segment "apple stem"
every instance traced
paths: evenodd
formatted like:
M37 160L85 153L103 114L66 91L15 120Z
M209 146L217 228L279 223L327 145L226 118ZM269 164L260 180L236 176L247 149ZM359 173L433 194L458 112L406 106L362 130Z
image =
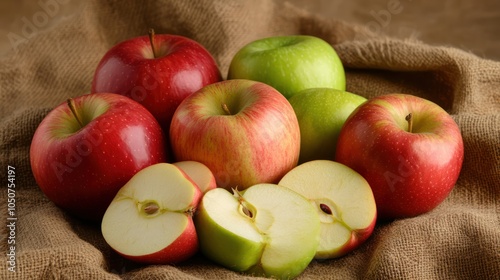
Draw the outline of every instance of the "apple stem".
M405 118L405 119L408 123L408 132L412 133L413 127L413 120L412 113L409 113Z
M157 54L154 41L155 32L153 28L150 28L148 34L149 34L149 38L151 46L153 53L154 58L157 58Z
M81 128L85 127L84 126L79 115L78 111L76 110L74 100L72 98L68 98L67 100L67 104L71 111L73 115L77 121Z
M228 107L227 104L223 103L221 106L224 112L228 115L232 115L231 112Z

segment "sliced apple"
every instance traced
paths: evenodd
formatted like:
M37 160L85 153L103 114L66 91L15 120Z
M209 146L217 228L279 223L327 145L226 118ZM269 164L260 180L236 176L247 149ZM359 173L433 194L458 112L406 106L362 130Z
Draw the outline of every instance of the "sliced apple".
M145 168L134 175L119 191L105 212L101 225L102 234L106 242L117 252L126 258L139 262L155 264L174 263L184 261L198 251L198 240L192 217L201 198L202 194L198 186L177 167L167 163L159 163Z
M207 166L200 162L194 161L181 161L173 163L173 164L178 167L188 175L198 186L203 193L205 193L209 190L216 188L217 186L215 177L212 172Z
M309 199L314 205L320 217L321 225L320 241L315 258L320 259L339 257L355 249L367 239L374 230L377 214L375 201L371 188L365 179L359 173L344 165L330 160L315 160L301 164L287 173L278 184L291 189Z
M200 243L200 249L203 254L214 261L232 270L246 272L258 276L263 276L277 278L292 278L300 274L307 266L314 257L318 244L320 226L318 213L311 203L305 198L297 193L274 184L257 184L247 189L241 193L235 190L231 193L225 189L219 188L208 191L204 196L195 217L195 222Z

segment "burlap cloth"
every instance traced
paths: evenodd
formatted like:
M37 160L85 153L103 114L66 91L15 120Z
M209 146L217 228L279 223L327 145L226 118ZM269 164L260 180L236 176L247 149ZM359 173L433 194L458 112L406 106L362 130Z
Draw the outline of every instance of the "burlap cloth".
M279 5L269 1L110 1L91 1L81 12L23 44L17 53L0 62L0 90L1 218L2 227L0 279L115 279L120 277L128 279L230 279L248 277L219 267L199 255L179 265L143 266L122 259L108 247L101 236L99 227L83 223L60 210L41 193L32 177L29 162L29 146L36 127L49 110L67 98L88 93L95 67L105 52L117 42L146 33L150 26L158 32L179 34L195 39L212 52L225 76L231 58L240 47L253 40L272 35L305 34L319 36L333 45L338 52L346 68L348 90L369 98L384 93L401 92L422 96L436 102L447 110L461 127L465 144L465 159L461 175L453 192L437 209L421 216L377 225L373 236L357 250L342 258L320 262L314 260L300 278L307 279L500 279L500 116L500 63L479 58L471 54L452 48L429 46L414 40L398 40L371 33L362 27L330 19L319 18L288 5ZM12 233L7 226L7 165L16 167L16 226L15 232L16 273L7 271L8 234Z

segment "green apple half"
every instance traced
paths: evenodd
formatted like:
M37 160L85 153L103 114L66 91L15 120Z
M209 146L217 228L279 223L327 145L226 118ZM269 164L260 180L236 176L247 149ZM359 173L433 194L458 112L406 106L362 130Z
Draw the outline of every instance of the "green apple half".
M253 41L243 47L236 53L231 62L228 73L228 79L246 79L263 82L275 88L287 98L304 89L322 87L345 90L346 86L345 72L341 61L333 47L325 41L317 37L301 35L293 36L276 36Z
M314 256L318 245L319 229L319 216L313 205L300 194L274 184L257 184L247 189L241 193L235 190L231 193L225 189L219 188L210 191L205 194L199 206L195 219L195 223L202 253L214 261L234 271L242 271L256 275L285 279L297 276L306 268Z
M300 150L299 163L320 159L333 159L335 155L336 145L341 128L348 117L360 104L364 103L367 99L363 97L349 92L328 88L311 88L299 92L289 99L298 119L301 137L301 145Z
M317 160L304 163L296 167L287 173L278 184L290 189L309 199L315 207L319 215L321 225L320 242L315 257L317 259L324 259L342 256L358 247L372 234L376 222L377 214L375 200L371 188L365 179L355 171L344 165L330 160Z

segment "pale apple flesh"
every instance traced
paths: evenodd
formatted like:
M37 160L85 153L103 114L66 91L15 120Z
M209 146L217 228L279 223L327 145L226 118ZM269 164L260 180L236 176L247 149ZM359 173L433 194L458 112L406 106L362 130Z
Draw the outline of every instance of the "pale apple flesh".
M217 187L216 180L211 170L207 166L202 163L195 161L182 161L178 162L174 162L173 165L177 166L183 171L195 182L202 192L202 193L206 193L208 191Z
M304 163L293 169L283 177L279 184L284 187L292 189L310 200L315 207L320 217L321 225L320 241L315 258L322 259L339 257L353 250L363 243L372 234L376 221L376 206L373 194L369 185L363 177L348 167L339 163L327 160L316 160Z
M192 218L196 207L201 197L201 191L181 170L173 165L165 163L160 163L148 167L140 171L120 189L106 211L101 224L102 233L107 243L116 251L123 256L138 262L151 263L173 263L185 260L194 254L198 248L198 241Z
M257 184L247 189L242 193L235 191L233 195L227 190L220 188L212 190L206 193L200 205L199 211L195 219L201 250L206 256L218 263L232 270L243 271L256 275L278 278L292 278L300 274L307 266L313 258L318 245L319 225L319 217L313 206L302 196L285 188L272 184Z

